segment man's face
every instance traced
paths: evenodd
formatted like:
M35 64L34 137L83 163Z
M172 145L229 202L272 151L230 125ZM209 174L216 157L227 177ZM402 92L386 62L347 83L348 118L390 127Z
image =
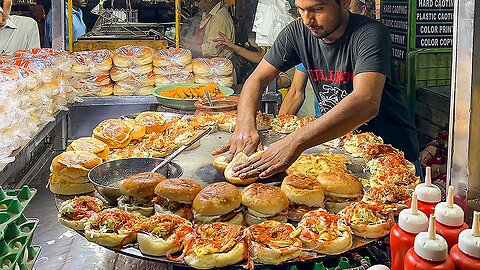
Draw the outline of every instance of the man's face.
M88 0L72 0L73 7L78 8L85 8L88 2Z
M206 12L209 11L209 0L195 0L196 5L202 12Z
M295 2L300 14L303 21L305 25L309 28L313 35L319 38L323 38L327 37L335 31L342 23L344 19L343 13L343 7L338 4L336 0L296 0Z

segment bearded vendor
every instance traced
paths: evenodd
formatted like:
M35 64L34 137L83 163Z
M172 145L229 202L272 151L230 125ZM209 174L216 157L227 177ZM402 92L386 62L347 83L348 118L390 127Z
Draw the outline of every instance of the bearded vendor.
M215 155L228 152L227 162L231 160L237 153L242 152L248 155L256 151L260 147L260 137L255 125L256 112L264 89L279 73L299 64L303 63L318 99L322 116L311 123L291 133L282 139L270 145L264 153L235 168L236 175L243 179L258 175L262 178L266 178L284 170L297 159L302 152L309 148L342 136L352 131L371 132L383 138L384 142L402 150L408 160L418 165L418 142L415 126L403 96L394 76L392 60L392 47L389 32L383 24L370 18L349 12L350 0L295 0L302 20L296 20L289 24L279 35L271 48L243 86L238 107L237 126L228 143L213 153Z

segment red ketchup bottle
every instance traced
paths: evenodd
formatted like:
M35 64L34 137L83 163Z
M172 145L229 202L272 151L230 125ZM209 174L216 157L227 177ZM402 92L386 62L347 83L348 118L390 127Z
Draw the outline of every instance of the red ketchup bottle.
M415 187L415 191L418 196L418 209L424 213L428 216L434 214L434 210L437 203L441 202L441 191L439 187L432 185L431 178L431 167L426 167L425 183L420 184Z
M454 245L450 251L450 255L454 262L457 270L476 270L480 269L480 216L480 212L474 212L473 222L472 229L467 229L461 232L458 239L458 244Z
M449 250L457 243L459 234L464 230L468 229L468 225L464 221L464 213L463 209L459 206L453 203L454 195L454 187L450 186L448 191L447 200L446 202L442 202L437 204L435 208L436 226L436 232L447 240Z
M404 264L404 270L455 270L455 266L451 257L447 254L448 250L448 246L446 240L441 236L435 233L435 216L431 214L429 222L428 232L420 232L415 238L414 243L414 247L410 248L405 257Z
M391 263L391 270L404 270L404 259L408 250L414 246L415 237L418 233L427 231L428 227L428 218L422 211L418 211L417 194L414 192L412 197L410 209L405 209L401 211L398 217L398 222L392 229L390 235Z

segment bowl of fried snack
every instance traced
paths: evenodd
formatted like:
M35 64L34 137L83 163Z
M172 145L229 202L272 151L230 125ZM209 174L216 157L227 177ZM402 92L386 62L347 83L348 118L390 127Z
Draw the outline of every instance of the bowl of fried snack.
M196 110L194 103L199 100L206 98L205 92L207 91L211 99L214 100L221 97L230 96L234 93L234 90L228 87L220 86L214 83L206 84L182 83L174 84L162 86L153 89L153 94L157 99L160 104L166 107L183 110Z

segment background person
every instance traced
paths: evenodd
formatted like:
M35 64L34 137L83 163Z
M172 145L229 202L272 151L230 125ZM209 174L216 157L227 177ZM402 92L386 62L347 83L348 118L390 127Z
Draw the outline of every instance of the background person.
M36 21L29 17L14 15L10 15L12 0L0 0L0 54L5 53L12 53L20 49L40 48L40 39L38 26Z
M72 0L72 14L73 36L73 41L77 41L80 36L86 34L87 29L85 24L83 20L83 13L81 8L85 8L89 0ZM52 14L51 9L48 13L45 24L45 47L51 47L52 43ZM69 41L68 24L68 2L66 2L65 7L65 47L68 48Z
M231 59L233 55L233 52L228 50L220 50L217 46L215 39L220 31L229 39L229 40L235 41L234 32L234 26L233 19L221 0L194 0L199 9L203 12L201 20L192 37L184 38L181 43L182 46L192 51L193 55L196 57L202 56L207 57L223 57Z

